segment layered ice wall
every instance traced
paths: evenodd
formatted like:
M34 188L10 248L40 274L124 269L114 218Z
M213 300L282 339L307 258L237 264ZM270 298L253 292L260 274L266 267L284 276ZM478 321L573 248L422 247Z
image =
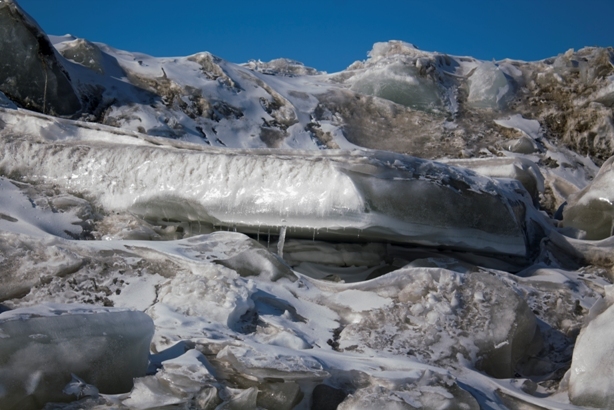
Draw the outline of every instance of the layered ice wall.
M80 305L43 304L36 307L17 309L0 314L0 408L8 410L32 410L41 408L48 401L69 401L75 399L62 391L75 375L87 383L95 385L101 393L118 393L127 392L132 388L133 378L144 376L147 368L150 342L154 331L153 320L142 312Z
M398 154L370 151L313 153L305 152L273 152L265 150L231 151L195 147L180 149L135 145L129 146L92 141L105 135L91 130L90 142L58 141L53 142L33 139L3 140L0 169L26 180L53 183L94 198L104 209L118 211L128 210L150 219L201 221L214 226L254 233L277 232L286 225L290 235L306 237L386 240L523 256L527 255L527 233L524 227L530 219L531 200L519 183L486 178L469 171ZM49 130L55 125L42 122L49 129L41 134L56 138Z

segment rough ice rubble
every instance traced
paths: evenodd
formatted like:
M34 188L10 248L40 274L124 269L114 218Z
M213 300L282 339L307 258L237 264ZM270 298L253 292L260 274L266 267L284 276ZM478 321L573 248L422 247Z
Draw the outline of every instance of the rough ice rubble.
M465 275L441 269L410 268L388 274L384 283L396 279L402 283L397 302L392 306L377 308L364 312L341 331L339 341L339 349L353 351L392 351L409 355L430 363L465 361L473 364L495 377L510 377L514 375L517 362L531 351L536 352L541 348L535 317L526 304L514 291L488 273L474 272Z
M563 222L565 226L576 228L586 232L586 239L593 240L603 239L608 237L614 235L614 157L610 157L602 166L595 178L587 187L571 196L563 212Z
M124 405L130 408L141 409L146 409L186 402L202 390L204 385L215 383L214 371L203 354L193 348L177 358L166 360L161 363L162 368L153 376L136 379L134 387L129 397L123 401ZM218 399L217 403L222 402Z
M208 354L214 353L220 363L226 363L232 368L232 374L245 375L265 380L269 377L297 378L306 381L328 377L328 369L336 369L343 361L344 356L350 354L355 356L350 367L370 372L376 362L362 366L356 363L362 356L350 351L332 354L326 342L340 319L353 321L370 313L363 308L384 309L401 290L409 288L407 271L354 286L328 284L319 281L316 287L307 277L295 282L287 280L272 282L266 275L242 277L230 269L207 261L228 259L250 249L250 240L238 233L219 232L208 236L192 238L177 242L107 242L104 246L110 250L117 246L115 263L105 262L114 269L125 271L126 265L118 263L123 257L136 263L137 257L160 258L153 251L146 252L144 247L166 254L177 264L167 274L177 271L169 280L155 284L160 299L148 311L156 323L156 335L154 343L158 351L182 340L193 340ZM166 382L148 379L137 382L137 386L130 396L130 408L145 408L146 397L162 395L171 402L198 400L199 395L168 386ZM189 287L218 289L218 292L203 292L207 303L203 305L202 298L186 296L185 290ZM349 372L336 378L344 383L355 379ZM130 283L135 272L127 271L119 276ZM434 393L433 398L446 399L450 396L443 391ZM399 368L410 368L418 366L419 362L407 362ZM428 398L429 383L422 388L424 399ZM257 389L264 391L269 388L266 382ZM70 246L88 246L88 242L81 244L77 242ZM189 373L189 369L176 369L180 373ZM454 392L453 385L446 381L445 385ZM139 254L128 253L127 249L138 250ZM500 309L508 309L508 305L500 304ZM486 298L483 304L495 303ZM248 344L237 341L237 336ZM417 401L416 394L409 394ZM301 295L301 300L292 294ZM241 384L243 389L250 385Z
M150 342L155 328L150 317L140 312L81 305L41 304L36 307L11 310L0 314L0 406L4 409L37 409L51 401L69 401L75 399L61 392L71 380L71 373L95 386L103 393L120 393L129 391L132 387L134 377L144 376L147 367Z

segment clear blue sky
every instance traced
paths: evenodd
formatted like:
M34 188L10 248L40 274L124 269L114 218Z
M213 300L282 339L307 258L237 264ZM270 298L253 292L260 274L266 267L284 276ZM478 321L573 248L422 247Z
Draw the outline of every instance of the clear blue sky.
M16 0L50 34L61 35L67 33L129 51L137 51L156 56L183 56L202 51L208 51L227 60L239 63L254 59L266 61L280 57L295 59L315 68L330 72L342 70L356 60L363 60L374 42L396 39L413 43L421 49L457 55L468 55L487 60L508 58L534 60L553 56L572 48L578 49L584 46L614 46L614 0L398 0L365 1L361 0L300 1L296 0L219 0L214 2L205 0Z

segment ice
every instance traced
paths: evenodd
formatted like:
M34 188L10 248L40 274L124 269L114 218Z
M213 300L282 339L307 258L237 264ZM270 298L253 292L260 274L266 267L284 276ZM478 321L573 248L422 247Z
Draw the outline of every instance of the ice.
M464 275L443 269L431 268L406 268L379 279L389 281L395 278L402 281L402 289L398 293L398 301L389 306L375 308L361 314L358 319L346 326L340 334L339 348L343 350L371 351L375 350L402 351L431 363L455 361L462 357L487 373L496 377L512 377L518 361L540 348L539 335L535 317L524 300L499 279L489 273L477 272Z
M519 114L515 114L505 119L499 119L494 121L496 124L506 128L510 128L515 129L519 131L526 136L532 139L540 139L543 135L543 131L539 121L523 118L523 116Z
M102 393L120 393L129 391L132 387L132 378L144 375L147 368L149 345L154 331L152 319L140 312L81 305L42 304L36 307L15 309L0 314L0 385L3 394L0 398L0 406L4 409L37 409L50 401L71 401L70 396L61 392L72 379L71 373L95 387Z
M48 234L65 238L70 238L79 234L82 229L78 224L81 220L69 209L66 213L54 212L49 205L43 202L38 204L31 198L22 192L17 185L4 177L0 177L0 226L4 230L24 234L35 234L42 231ZM75 208L58 198L58 209L66 208Z
M386 254L386 248L385 244L375 243L362 244L358 243L332 243L316 240L295 240L287 240L284 249L284 260L292 266L296 266L302 263L316 263L320 265L327 265L343 267L358 266L374 267L380 265ZM314 238L317 239L320 233L314 230Z
M0 72L0 90L14 101L26 108L66 116L72 115L81 110L81 104L60 61L61 57L55 51L46 35L31 17L26 14L13 0L7 0L0 3L0 52L3 56L3 63Z
M606 238L614 234L614 184L613 180L614 176L614 157L610 157L602 166L594 180L584 189L570 196L567 204L563 211L563 222L564 226L580 229L586 232L586 239L597 240Z
M278 58L280 59L275 59L268 62L263 62L259 60L252 60L245 64L244 66L264 74L289 76L306 75L314 75L323 74L323 73L311 67L307 67L302 63L297 61L284 58Z
M256 276L272 281L276 281L283 278L293 281L297 280L296 276L281 258L270 253L260 246L244 251L239 254L227 259L222 259L216 260L216 263L234 270L243 277Z
M135 379L135 385L128 398L122 403L130 408L141 409L157 408L162 405L183 403L193 398L205 387L215 383L215 379L212 373L212 367L201 353L193 349L176 358L167 360L162 362L162 368L155 375Z
M475 108L503 109L514 96L514 86L508 79L504 73L493 62L484 62L479 64L468 80L469 92L467 99L468 104Z
M352 78L351 83L351 90L356 92L381 98L418 110L435 110L442 107L439 87L429 78L421 77L417 68L398 62L370 68Z
M583 348L592 325L611 313L614 255L614 236L588 241L582 229L567 225L575 208L589 231L601 221L611 228L609 172L596 167L612 155L612 49L591 47L537 62L507 60L492 62L426 51L399 40L375 44L367 58L338 73L327 74L287 59L234 64L204 51L187 57L158 58L68 36L48 37L11 1L0 1L1 30L17 29L3 38L9 77L24 76L19 83L0 81L0 320L12 310L47 303L86 303L99 313L55 315L14 322L21 324L81 316L141 315L125 332L131 336L148 320L140 313L92 307L99 305L142 310L154 320L151 365L119 394L109 394L81 372L59 376L55 393L74 403L38 403L53 410L267 408L305 410L311 408L524 408L573 409L579 382L568 372L574 349L597 356L608 349L603 340ZM52 61L81 101L73 119L59 118L50 64L45 104L43 62ZM19 380L27 394L45 383L45 363L23 377L0 372L0 380ZM4 87L31 93L30 106ZM25 338L24 348L42 340L42 331ZM74 349L60 357L79 358L84 349ZM24 71L16 59L34 57ZM3 401L16 389L2 386ZM16 20L5 20L10 10L16 11ZM561 221L564 201L570 213ZM78 363L97 369L85 358ZM88 338L93 349L98 338Z
M186 315L202 317L215 322L220 322L231 328L237 328L241 317L255 306L250 296L255 292L255 284L244 282L236 272L225 267L211 264L200 267L194 274L178 274L166 283L160 285L158 293L158 300L179 312Z
M572 403L581 406L604 408L612 408L614 404L614 381L611 375L611 370L614 365L613 353L609 342L614 336L614 329L612 325L614 320L614 307L610 307L588 323L579 335L574 350L569 379L569 396Z
M534 203L538 204L539 195L544 192L544 178L538 166L531 160L521 157L496 157L494 158L450 159L442 160L447 164L468 168L481 175L497 178L511 178L519 181L530 194L534 200Z
M99 390L95 386L88 384L78 377L72 374L72 380L67 384L63 390L64 394L77 396L75 397L80 398L87 396L97 398L99 394Z
M84 257L72 252L69 248L54 240L35 239L30 236L5 232L0 232L0 271L2 275L2 286L0 290L0 301L23 296L27 294L33 286L42 282L50 281L55 277L62 277L75 272L84 264Z
M179 150L131 145L82 144L72 149L58 150L56 144L4 140L3 145L8 154L0 160L0 166L7 172L18 172L27 180L58 184L71 191L95 198L96 203L110 211L131 211L144 217L182 221L199 221L212 227L231 228L250 233L271 229L275 234L285 225L289 236L312 238L314 228L322 238L355 238L385 240L525 256L530 242L538 239L530 232L534 224L530 200L515 183L481 177L469 171L411 157L375 151L334 152L328 153L241 151L228 152L211 148ZM87 138L96 139L97 132L91 131ZM64 174L66 168L72 169L70 179Z
M295 408L303 398L304 396L299 385L293 382L273 382L260 385L257 400L258 406L269 409L284 410L291 410Z
M378 408L396 410L409 410L417 408L434 409L451 409L476 410L480 408L479 404L471 394L459 387L453 379L428 371L424 371L419 378L413 379L383 380L373 379L370 385L359 389L344 400L337 408L341 410L366 410Z

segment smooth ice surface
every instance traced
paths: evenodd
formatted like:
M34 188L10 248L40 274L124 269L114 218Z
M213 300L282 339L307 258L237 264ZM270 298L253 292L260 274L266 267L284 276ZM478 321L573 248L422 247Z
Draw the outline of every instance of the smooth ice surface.
M612 408L614 404L614 381L612 377L612 370L614 366L614 353L610 342L614 337L614 305L606 310L588 323L577 339L570 371L569 386L569 397L573 403L582 406L604 408Z
M370 68L363 73L356 75L352 80L351 90L364 94L371 95L391 101L414 109L423 110L432 110L442 107L439 87L430 79L420 77L419 70L414 67L403 64L399 62L378 67Z
M131 390L133 378L144 375L147 368L149 345L154 329L152 319L140 312L81 305L41 304L35 307L11 310L0 314L0 387L4 394L0 398L0 404L3 409L37 409L49 401L65 401L71 399L61 391L71 380L71 373L93 385L103 393L121 393Z
M491 62L484 62L479 64L468 80L469 90L467 101L470 105L476 108L484 108L499 109L504 108L513 96L514 91L513 86L504 73L498 66Z
M568 203L563 212L563 221L564 225L582 230L586 232L586 239L599 240L614 235L614 156L603 164L597 175L590 185L581 191L571 196Z

